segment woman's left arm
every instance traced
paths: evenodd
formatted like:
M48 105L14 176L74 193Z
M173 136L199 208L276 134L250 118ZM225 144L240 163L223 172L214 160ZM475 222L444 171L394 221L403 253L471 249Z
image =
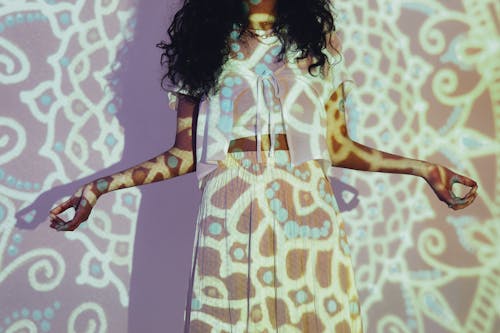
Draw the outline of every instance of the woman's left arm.
M440 200L444 202L451 208L456 210L464 208L473 202L477 194L477 185L475 181L465 176L457 174L444 166L420 160L408 158L374 149L351 140L348 135L344 110L339 109L340 99L344 98L343 83L331 96L329 101L325 104L327 117L327 144L333 166L366 171L408 174L422 177L426 180ZM453 184L458 182L473 188L463 197L457 197L452 190Z

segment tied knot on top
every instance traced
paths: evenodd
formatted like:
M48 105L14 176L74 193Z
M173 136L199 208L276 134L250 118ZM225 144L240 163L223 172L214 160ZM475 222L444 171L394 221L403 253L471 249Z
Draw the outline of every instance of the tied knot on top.
M261 141L260 114L262 112L268 116L268 132L270 135L270 147L268 155L270 158L274 158L275 136L275 125L272 120L272 114L276 108L279 112L281 109L281 101L279 98L279 86L278 81L274 75L270 70L265 70L257 76L256 89L256 114L255 119L256 143L257 161L261 163ZM273 103L275 98L278 99L278 104Z

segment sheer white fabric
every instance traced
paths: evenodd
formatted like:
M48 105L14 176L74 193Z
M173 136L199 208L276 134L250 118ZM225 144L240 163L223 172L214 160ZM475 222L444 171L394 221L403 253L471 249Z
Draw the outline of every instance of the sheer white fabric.
M197 145L196 150L197 161L196 174L201 188L202 179L216 168L218 160L224 160L231 140L242 137L257 136L256 148L260 147L261 135L271 134L271 143L274 143L274 134L285 133L293 167L307 160L318 159L326 176L331 165L326 140L326 118L325 105L334 91L344 82L354 83L345 66L340 40L335 33L330 36L333 46L340 54L330 46L323 51L327 56L329 64L325 65L323 77L317 70L312 76L307 70L312 58L295 61L298 51L288 51L284 61L278 62L276 58L282 46L277 37L259 38L239 38L236 30L231 33L231 50L230 58L225 64L218 82L218 91L200 102L196 138ZM171 110L177 110L177 93L188 93L173 86L168 93ZM271 158L275 152L273 148L268 153ZM351 89L346 85L345 94Z

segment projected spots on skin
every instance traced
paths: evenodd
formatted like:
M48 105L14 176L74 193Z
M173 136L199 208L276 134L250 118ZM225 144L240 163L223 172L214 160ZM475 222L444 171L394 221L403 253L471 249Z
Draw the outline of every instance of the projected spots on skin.
M168 166L172 168L178 167L177 166L179 161L178 160L175 156L169 156L167 162Z
M103 192L108 188L109 184L106 180L102 180L102 179L97 182L97 189L101 192Z

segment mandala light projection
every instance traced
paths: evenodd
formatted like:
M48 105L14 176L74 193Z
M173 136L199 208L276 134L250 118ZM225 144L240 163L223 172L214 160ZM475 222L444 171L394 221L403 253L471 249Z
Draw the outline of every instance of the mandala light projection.
M343 211L361 302L361 311L367 332L482 332L500 332L500 269L499 254L500 234L500 170L498 165L500 122L500 12L497 2L492 0L445 3L424 1L337 1L338 26L348 67L358 83L346 105L350 137L380 150L443 164L478 181L480 194L473 205L462 211L448 211L436 198L425 182L415 177L334 169L331 176L356 189L359 203L353 210ZM134 37L137 4L132 1L4 1L0 3L0 101L0 298L0 332L24 329L41 332L78 330L82 324L95 325L95 331L125 332L128 292L135 235L135 225L142 197L137 189L120 190L109 195L95 211L92 222L81 226L76 233L42 235L40 230L24 230L16 227L16 212L31 205L41 194L59 185L69 183L120 161L125 148L123 128L117 116L121 106L111 74L121 65L118 54ZM74 289L74 295L89 293L100 295L91 301L65 297L67 285ZM337 201L351 201L354 194L338 190ZM40 212L32 210L23 217L28 226ZM66 321L55 320L63 314Z

